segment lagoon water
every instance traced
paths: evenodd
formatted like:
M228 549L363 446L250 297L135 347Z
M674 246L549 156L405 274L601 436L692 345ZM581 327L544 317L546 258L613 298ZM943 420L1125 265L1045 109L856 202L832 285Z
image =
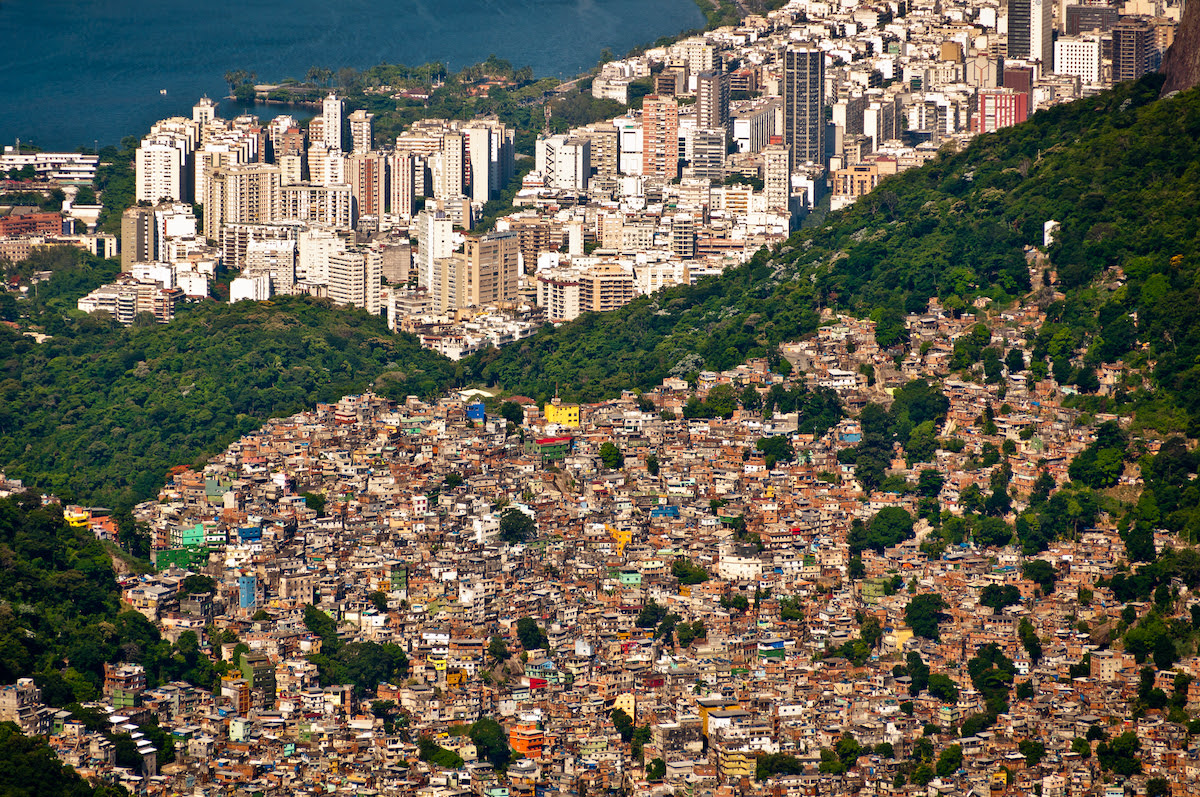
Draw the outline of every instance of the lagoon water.
M222 75L238 68L256 73L260 83L290 77L302 80L311 66L364 69L382 62L416 65L439 60L454 70L496 54L518 66L530 65L537 76L571 76L595 64L604 48L620 54L637 45L704 24L694 0L293 0L289 2L144 0L0 0L0 143L11 144L16 137L46 149L73 149L117 143L125 135L143 136L155 120L172 115L189 115L192 103L202 95L221 97L229 92Z

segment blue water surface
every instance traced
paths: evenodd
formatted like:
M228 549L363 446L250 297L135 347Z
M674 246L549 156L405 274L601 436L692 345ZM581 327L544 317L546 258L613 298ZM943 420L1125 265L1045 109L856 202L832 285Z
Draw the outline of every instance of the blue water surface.
M256 73L260 82L290 77L303 80L310 66L364 69L382 62L416 65L439 60L454 70L496 54L518 66L530 65L537 76L569 77L595 64L604 47L621 54L636 45L703 24L703 17L692 0L293 0L289 2L144 0L0 0L0 143L9 144L17 137L50 150L117 143L123 136L144 134L155 120L172 115L190 115L190 107L201 94L217 98L229 93L222 76L229 70L242 69Z

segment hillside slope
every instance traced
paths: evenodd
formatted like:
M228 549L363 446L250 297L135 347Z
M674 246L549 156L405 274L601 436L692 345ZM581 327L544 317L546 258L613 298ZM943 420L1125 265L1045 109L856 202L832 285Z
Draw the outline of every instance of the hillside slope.
M435 395L455 379L452 362L420 347L410 335L391 335L383 321L356 310L336 309L323 300L284 297L272 303L226 305L212 302L184 307L173 324L118 327L96 318L57 321L51 340L41 344L7 330L0 331L0 470L33 486L70 498L119 507L155 496L172 466L189 465L219 450L269 417L282 416L371 387L386 396Z
M1069 324L1081 351L1096 345L1097 318L1129 320L1129 312L1142 311L1134 334L1160 356L1160 377L1177 392L1200 377L1182 366L1200 351L1195 327L1174 309L1178 290L1186 291L1195 272L1200 228L1200 90L1158 101L1162 77L1156 74L1103 94L1036 114L1030 122L977 138L962 153L942 155L926 166L889 179L853 207L831 215L821 227L798 232L773 253L762 252L745 265L696 286L673 288L603 316L589 315L504 350L483 353L467 363L471 376L532 396L545 396L557 386L564 394L591 401L629 387L651 388L671 371L729 367L815 329L821 306L877 317L885 345L896 341L902 313L920 311L934 295L953 309L983 295L1003 303L1032 289L1024 247L1042 245L1043 222L1054 219L1062 224L1048 257L1068 298L1053 319ZM1124 290L1104 298L1088 287L1110 266L1123 266L1130 282ZM1124 354L1137 340L1110 343L1102 352L1110 358Z
M1131 391L1129 412L1153 405L1147 424L1178 431L1200 413L1200 329L1191 310L1200 304L1196 282L1200 231L1200 89L1157 100L1163 77L1152 76L1095 97L1039 113L1026 124L977 138L963 151L888 180L864 200L718 278L644 297L614 313L592 314L504 349L488 351L458 365L421 349L410 336L392 336L380 320L308 299L282 299L270 305L208 303L185 308L173 325L114 328L96 319L71 319L69 311L78 295L110 276L103 261L65 270L43 289L36 309L52 339L43 345L6 330L0 331L0 471L69 498L121 507L155 495L170 467L196 463L262 422L372 386L387 396L432 395L470 378L541 398L554 393L589 401L659 384L667 374L731 367L751 356L775 356L777 345L815 330L823 306L875 317L883 346L903 342L902 313L921 310L932 295L953 309L984 295L1002 303L1035 289L1051 320L1047 331L1071 342L1051 347L1056 357L1091 365L1120 358L1137 367L1152 364L1157 390ZM1055 303L1026 266L1025 246L1041 244L1043 223L1053 218L1062 224L1048 256L1067 300ZM1034 370L1050 367L1045 340L1033 349Z

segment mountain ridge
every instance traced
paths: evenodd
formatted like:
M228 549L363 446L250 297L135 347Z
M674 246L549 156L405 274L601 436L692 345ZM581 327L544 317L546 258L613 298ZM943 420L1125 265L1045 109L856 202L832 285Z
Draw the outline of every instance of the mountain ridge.
M1071 341L1067 362L1035 349L1031 368L1063 373L1119 359L1152 377L1149 384L1131 386L1124 410L1149 416L1147 425L1167 432L1200 427L1200 327L1190 317L1200 298L1200 90L1157 99L1165 77L1156 74L1093 97L1039 112L1027 123L976 138L963 152L944 151L929 165L889 178L861 201L718 277L644 296L612 314L591 314L502 349L489 350L457 364L420 348L413 337L389 333L381 320L314 300L285 297L273 303L187 307L172 325L120 329L93 319L68 319L72 293L108 271L88 263L47 285L37 309L53 338L42 345L5 329L0 335L0 470L66 498L120 507L155 496L171 466L194 464L268 419L371 387L387 396L429 395L474 381L542 399L559 392L567 399L596 401L706 368L722 371L758 355L778 364L780 344L816 331L824 308L873 318L882 348L902 352L904 314L923 311L932 295L954 312L981 300L1001 306L1023 295L1045 307L1051 331ZM1026 248L1040 244L1047 220L1060 223L1055 242L1043 253L1046 275L1029 267Z
M587 315L507 349L482 353L464 363L469 377L537 398L547 396L556 384L564 395L586 401L614 395L621 387L651 389L674 370L725 369L754 356L772 355L779 343L815 331L821 307L874 318L885 333L884 348L894 345L905 313L923 312L932 296L956 312L983 298L1000 307L1037 289L1054 322L1069 326L1081 358L1144 356L1130 351L1138 342L1149 345L1174 400L1185 392L1180 375L1200 385L1200 370L1191 371L1161 319L1165 312L1186 340L1186 351L1200 355L1200 333L1171 307L1173 296L1162 285L1195 273L1200 246L1200 92L1193 90L1159 101L1163 75L1152 75L1096 96L1041 111L1028 122L975 138L962 152L944 151L931 163L887 179L850 208L829 215L820 226L798 232L770 253L762 250L747 263L694 286L674 287L602 316ZM1107 304L1114 319L1143 314L1129 341L1106 342L1100 333L1099 312ZM1058 221L1053 244L1044 250L1045 274L1038 274L1025 257L1042 243L1045 222ZM1096 292L1096 280L1116 267L1126 272L1126 289L1114 297ZM1055 305L1052 290L1032 283L1031 276L1066 292L1067 300ZM1140 295L1148 280L1153 293Z

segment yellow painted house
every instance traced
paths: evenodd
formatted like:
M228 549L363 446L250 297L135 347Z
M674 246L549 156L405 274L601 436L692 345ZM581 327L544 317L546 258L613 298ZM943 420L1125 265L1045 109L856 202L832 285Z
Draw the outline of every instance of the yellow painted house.
M555 423L568 428L577 428L580 424L580 409L578 404L564 404L556 397L543 407L543 415L548 423Z
M630 718L636 722L636 696L632 693L624 693L616 697L613 704L613 710L620 709L624 711Z
M619 554L623 554L625 546L629 544L632 540L632 529L617 529L605 524L605 528L616 543Z
M719 766L723 780L727 783L736 782L743 777L755 778L757 767L757 758L752 754L745 751L734 751L726 752L722 751L719 756Z

